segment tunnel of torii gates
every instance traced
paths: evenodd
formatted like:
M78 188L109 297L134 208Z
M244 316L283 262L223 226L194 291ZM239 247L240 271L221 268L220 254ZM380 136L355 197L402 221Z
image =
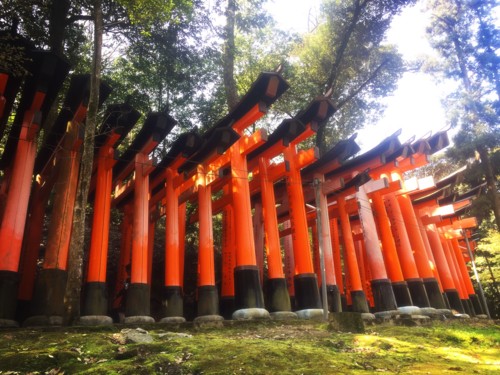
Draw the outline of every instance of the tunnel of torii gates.
M320 290L324 290L329 311L389 312L403 306L453 310L471 315L484 313L469 276L469 264L475 244L470 237L477 220L462 216L481 187L460 195L450 193L463 169L436 183L432 177L403 179L404 173L427 164L429 156L449 145L446 131L401 144L396 133L381 141L374 149L360 155L354 136L340 141L321 157L305 143L336 111L328 97L318 97L294 117L282 121L270 135L263 129L253 130L254 125L289 87L278 72L261 73L233 110L202 134L189 132L178 135L163 159L155 162L150 155L177 123L168 113L150 112L130 145L118 156L117 148L141 115L128 104L109 104L95 140L95 154L89 199L93 212L83 289L81 322L89 324L112 323L111 312L122 308L125 322L153 322L150 305L155 221L165 215L165 257L161 322L184 322L183 304L185 223L198 223L197 319L290 317L309 318L323 314ZM90 83L90 75L71 75L64 103L51 129L44 129L44 142L38 140L39 133L70 69L66 61L50 52L30 50L29 77L24 81L6 72L0 72L0 135L8 138L1 158L0 257L0 325L56 325L62 322L69 250ZM107 268L111 207L122 211L120 256L115 280L107 280ZM216 214L222 214L221 281L216 283L212 219ZM43 222L49 222L45 248L41 251ZM100 106L112 90L101 83ZM186 205L191 202L198 209L187 218ZM15 101L16 105L14 121L7 126ZM9 43L27 45L23 40L17 39Z

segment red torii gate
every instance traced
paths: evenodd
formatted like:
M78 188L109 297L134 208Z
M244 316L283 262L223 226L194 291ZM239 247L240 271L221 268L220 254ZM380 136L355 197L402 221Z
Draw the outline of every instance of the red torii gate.
M63 60L50 52L33 51L30 55L32 61L29 71L32 75L31 79L26 81L23 89L23 93L14 122L11 129L4 154L0 163L5 174L2 183L2 190L6 191L6 204L1 216L0 239L0 307L0 317L7 325L16 325L14 319L16 311L16 304L19 279L18 274L30 192L31 182L35 160L37 143L37 136L59 89L68 71L68 64ZM4 111L6 99L2 105L2 112Z

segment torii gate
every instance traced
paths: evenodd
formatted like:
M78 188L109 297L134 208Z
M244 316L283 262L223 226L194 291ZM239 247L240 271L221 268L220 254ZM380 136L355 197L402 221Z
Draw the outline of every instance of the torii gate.
M15 319L16 306L19 278L18 274L32 178L36 152L38 132L44 121L69 68L68 63L50 52L35 51L31 53L32 63L29 69L33 76L24 84L22 96L13 125L11 129L4 154L0 163L5 173L2 185L6 193L5 209L2 213L0 232L0 305L0 320L9 325L16 325Z
M150 192L149 183L149 175L154 169L153 161L148 156L173 128L177 122L166 113L155 112L148 115L141 130L113 168L113 185L115 185L115 197L112 203L114 205L133 189L133 193L131 231L132 241L130 271L130 281L126 292L125 323L144 322L155 322L150 315L150 266L148 242L149 238L149 196ZM133 173L133 178L125 184L124 180ZM127 262L127 258L123 258L123 262Z
M80 324L112 324L112 319L107 316L108 312L107 273L106 273L108 250L113 167L116 163L115 157L116 149L135 124L141 115L128 104L116 104L109 106L106 112L104 121L95 140L95 147L94 170L88 195L94 198L94 207L88 265L88 270L86 274L86 282L83 289L85 296L83 304L83 312L80 318Z

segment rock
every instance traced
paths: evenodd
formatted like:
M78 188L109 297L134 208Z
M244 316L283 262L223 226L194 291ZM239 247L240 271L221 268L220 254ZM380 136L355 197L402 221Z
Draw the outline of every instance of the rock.
M329 329L337 331L346 332L365 333L365 327L364 322L362 318L361 313L353 312L342 312L340 313L330 313L329 318Z
M299 319L310 320L323 320L323 316L324 312L323 309L303 309L305 310L300 310L295 312L297 316Z
M399 314L414 315L421 315L421 308L420 308L416 306L403 306L397 308Z
M296 313L288 311L279 311L270 313L271 320L293 320L298 319L298 317Z
M152 336L146 331L140 328L136 328L138 329L122 329L121 332L125 338L127 343L150 343L154 341Z
M169 332L158 333L158 337L162 338L173 339L180 338L184 339L186 338L190 338L194 337L190 334L185 333Z
M92 326L109 325L113 324L113 322L112 318L108 316L94 315L86 315L88 316L83 316L78 320L78 324L80 325L87 326Z
M194 327L199 328L222 328L224 319L222 316L218 315L206 315L202 316L199 316L193 320L193 323Z
M149 316L127 316L129 317L125 317L124 322L126 324L132 324L151 323L155 323L155 319Z
M232 315L232 319L235 320L266 320L270 319L270 317L269 313L266 309L258 308L248 308L244 309L240 309L235 311Z

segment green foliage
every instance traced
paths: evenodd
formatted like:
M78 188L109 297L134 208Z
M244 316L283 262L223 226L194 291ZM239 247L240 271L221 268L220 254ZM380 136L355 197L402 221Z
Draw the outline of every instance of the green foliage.
M480 278L486 297L491 315L496 318L500 318L500 247L500 233L494 229L490 229L478 245L476 253L476 266L477 266Z

